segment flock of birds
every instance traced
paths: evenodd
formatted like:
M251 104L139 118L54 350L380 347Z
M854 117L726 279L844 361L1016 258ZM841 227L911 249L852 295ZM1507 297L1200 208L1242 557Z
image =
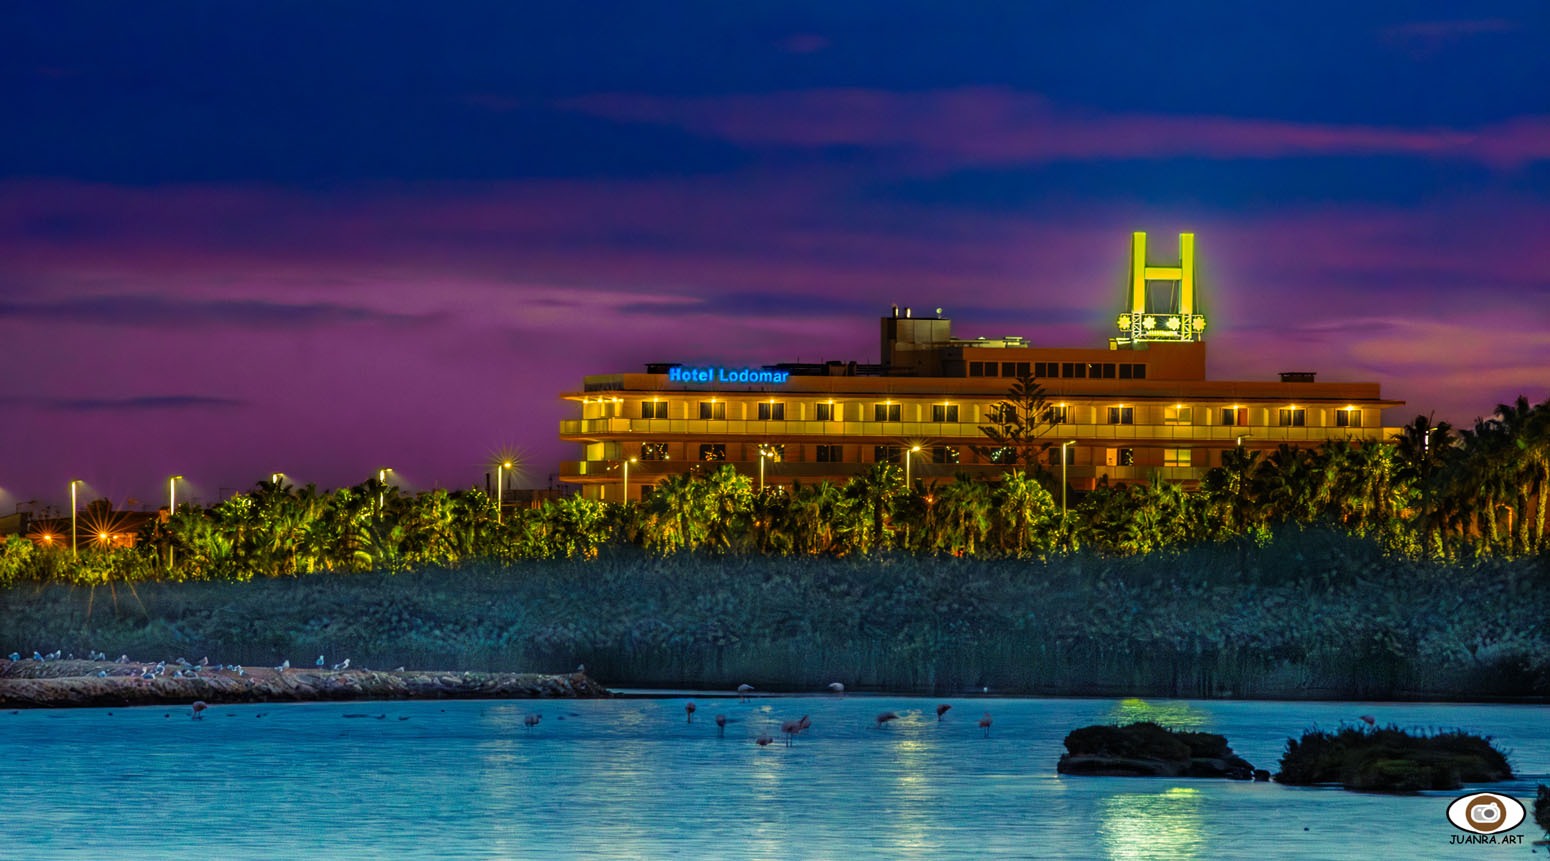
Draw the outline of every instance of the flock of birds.
M199 678L202 672L230 672L241 678L249 675L241 665L210 664L208 656L195 663L180 657L174 661L173 678ZM140 664L130 661L127 655L121 655L113 663L127 666L128 672L115 675L127 675L147 681L166 676L168 665L166 661ZM806 714L799 718L782 722L780 729L788 748L797 735L811 727L811 720ZM330 666L322 654L313 661L316 668L342 672L350 669L351 661L347 658ZM32 660L42 662L76 659L73 654L64 655L60 649L46 655L34 650ZM900 717L895 711L883 711L874 717L876 728L880 729ZM756 695L756 688L746 683L737 686L736 692L741 703ZM191 704L191 719L199 720L209 705L200 699ZM976 723L988 738L994 718L987 711ZM529 731L541 722L542 714L531 713L524 716L523 723ZM714 719L720 735L724 736L728 717L724 714L717 714ZM766 733L755 737L755 743L764 748L774 743L775 738ZM829 692L844 697L844 683L836 681L825 686ZM692 723L698 706L692 701L684 705L687 722ZM936 706L935 713L939 723L953 706L944 703ZM282 675L293 667L287 659L272 669ZM87 660L102 662L108 659L106 654L92 650ZM23 659L19 652L11 652L8 658L15 663ZM101 669L96 675L104 679L111 674ZM1371 725L1376 721L1363 715L1361 719ZM584 665L577 668L578 673L585 673ZM399 666L395 671L401 672L405 669Z

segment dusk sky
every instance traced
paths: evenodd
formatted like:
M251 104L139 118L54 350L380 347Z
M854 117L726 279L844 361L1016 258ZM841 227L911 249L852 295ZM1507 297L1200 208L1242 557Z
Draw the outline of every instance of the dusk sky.
M204 502L280 471L325 488L357 483L390 465L411 489L476 485L495 451L520 448L533 486L580 452L556 437L584 374L639 370L653 360L755 365L784 361L877 360L878 322L892 303L945 311L959 336L1020 334L1046 346L1101 346L1123 304L1130 231L1149 231L1157 260L1176 253L1178 231L1196 232L1212 377L1271 380L1278 370L1316 370L1321 380L1376 380L1407 405L1384 416L1389 425L1426 413L1462 425L1522 393L1537 403L1550 395L1550 11L1547 3L733 3L50 3L0 8L0 478L0 512L26 500L64 504L70 478L86 479L93 496L165 504L166 476L181 472Z

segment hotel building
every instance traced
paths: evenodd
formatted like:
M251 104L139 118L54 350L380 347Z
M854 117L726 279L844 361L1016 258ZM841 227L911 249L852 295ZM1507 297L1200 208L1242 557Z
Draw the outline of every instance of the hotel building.
M1386 440L1398 430L1383 427L1382 411L1404 402L1383 399L1378 382L1319 382L1312 371L1283 371L1275 381L1210 380L1206 376L1205 316L1196 308L1193 234L1181 234L1178 264L1148 264L1145 233L1133 234L1128 308L1115 319L1119 333L1101 348L1036 347L1020 337L955 339L949 319L894 308L882 321L879 363L774 364L755 368L647 364L644 372L586 376L581 389L562 396L577 403L580 417L561 421L560 438L583 445L583 459L562 463L559 480L580 485L589 498L639 500L660 478L726 462L767 485L841 483L881 462L907 464L914 481L949 482L958 474L992 478L1010 469L984 435L1017 377L1032 374L1045 390L1049 421L1040 425L1041 461L1076 490L1162 478L1194 485L1233 448L1272 450L1284 443L1307 448L1331 440Z

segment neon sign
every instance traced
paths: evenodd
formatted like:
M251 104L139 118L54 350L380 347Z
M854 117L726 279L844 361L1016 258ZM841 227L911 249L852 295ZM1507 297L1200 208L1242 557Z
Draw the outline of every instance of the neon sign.
M787 382L791 372L743 368L709 367L698 368L688 367L672 367L668 371L669 382L690 383L760 383L781 384Z

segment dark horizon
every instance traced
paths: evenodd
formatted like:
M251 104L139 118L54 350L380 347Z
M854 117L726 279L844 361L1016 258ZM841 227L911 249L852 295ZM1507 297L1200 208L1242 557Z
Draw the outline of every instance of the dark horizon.
M0 10L0 118L0 328L11 372L1 384L0 514L27 500L62 506L75 477L109 500L165 504L167 475L187 476L178 498L214 502L219 488L246 489L276 471L327 488L357 484L387 465L408 489L478 486L497 452L520 449L528 466L523 486L540 486L577 449L556 439L584 374L640 370L648 361L755 366L789 361L876 360L877 322L893 304L945 312L958 336L1019 334L1058 347L1101 345L1123 303L1130 231L1147 230L1159 257L1172 253L1177 232L1196 233L1212 378L1273 379L1276 371L1315 370L1321 380L1374 380L1407 405L1384 416L1394 426L1422 413L1466 427L1504 401L1550 397L1550 172L1550 10L1536 2L1361 8L1253 9L1203 2L1127 13L1037 4L989 4L970 14L926 4L792 4L765 10L692 3L661 10L532 9L474 2L448 12L361 4L224 6L63 3Z

